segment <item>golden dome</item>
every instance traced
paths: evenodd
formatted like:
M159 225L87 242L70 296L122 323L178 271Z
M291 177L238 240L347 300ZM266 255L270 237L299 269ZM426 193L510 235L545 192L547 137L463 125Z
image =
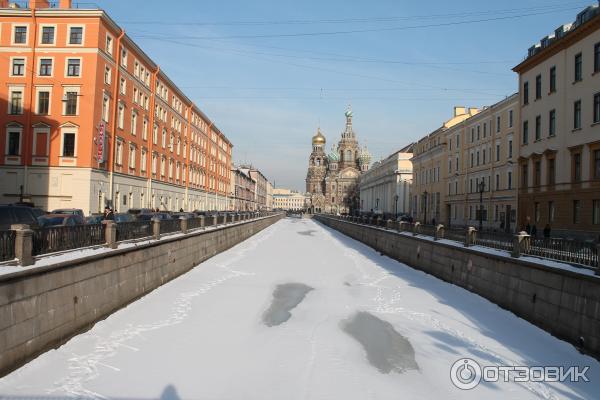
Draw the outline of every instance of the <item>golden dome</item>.
M320 130L319 128L316 135L312 137L312 144L315 145L325 145L326 141L326 139L322 133L321 134Z

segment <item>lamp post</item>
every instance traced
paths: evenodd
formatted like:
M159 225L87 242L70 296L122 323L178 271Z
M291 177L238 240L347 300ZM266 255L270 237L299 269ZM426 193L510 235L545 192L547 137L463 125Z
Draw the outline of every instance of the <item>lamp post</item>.
M394 196L395 206L395 218L397 221L398 215L398 202L399 196L397 194Z
M479 184L480 202L479 221L479 231L482 231L483 217L483 193L485 189L485 180L483 177L481 181Z
M424 224L428 223L427 222L427 202L428 192L425 190L423 194L424 198Z

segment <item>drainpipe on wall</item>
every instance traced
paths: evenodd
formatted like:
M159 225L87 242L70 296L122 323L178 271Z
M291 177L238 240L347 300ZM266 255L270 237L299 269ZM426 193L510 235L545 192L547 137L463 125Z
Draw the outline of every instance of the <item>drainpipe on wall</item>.
M119 99L119 91L118 93L120 74L120 63L121 41L125 33L125 32L122 28L117 40L114 59L115 63L115 76L113 82L110 84L114 84L112 96L113 96L113 110L111 118L112 136L111 148L109 166L109 180L110 200L112 203L112 209L117 213L117 203L114 198L114 176L115 156L117 137L117 114Z

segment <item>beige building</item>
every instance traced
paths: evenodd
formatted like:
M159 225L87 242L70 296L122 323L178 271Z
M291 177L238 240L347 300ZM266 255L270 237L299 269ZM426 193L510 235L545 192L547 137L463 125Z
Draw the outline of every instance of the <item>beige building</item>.
M489 107L485 107L477 114L448 129L445 133L446 151L447 155L445 180L446 184L445 218L439 221L448 226L454 225L463 226L478 226L481 221L483 228L501 229L508 232L516 230L516 173L518 125L518 94L515 94Z
M521 127L519 169L519 225L524 226L528 223L536 225L539 233L548 223L552 228L553 235L561 233L571 236L598 235L600 231L600 16L598 4L587 8L577 15L575 22L558 27L554 32L530 48L526 59L513 69L519 74L519 89L521 113L520 122Z
M267 187L266 202L266 206L267 210L272 210L273 208L273 192L274 188L272 183L268 181L267 182Z
M456 125L479 112L476 108L454 107L453 117L444 123L441 127L418 141L413 148L413 156L411 160L413 165L413 175L411 212L414 219L423 222L429 223L447 221L447 211L445 205L447 166L448 155L446 147L446 132Z
M273 191L273 209L290 210L298 211L306 209L307 201L308 197L305 195L298 192L293 191L289 189L275 188Z
M377 214L389 215L408 214L410 210L410 188L412 181L413 173L411 161L414 143L388 156L386 159L374 163L368 171L361 175L359 182L360 202L360 209L362 213L370 213L371 211Z

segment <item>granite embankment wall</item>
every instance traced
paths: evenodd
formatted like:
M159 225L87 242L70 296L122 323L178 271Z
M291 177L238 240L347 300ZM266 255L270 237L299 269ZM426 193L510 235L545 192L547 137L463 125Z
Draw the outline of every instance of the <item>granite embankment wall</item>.
M74 335L92 327L94 323L105 318L112 313L167 282L185 273L207 259L243 241L281 219L284 215L280 214L203 231L198 231L148 242L134 247L119 249L98 255L89 256L39 268L35 267L9 274L0 275L0 376L4 375L40 354L65 342Z
M317 215L316 220L401 262L471 291L491 301L552 334L575 345L596 358L600 358L600 277L549 267L542 264L476 250L399 233L395 231Z

